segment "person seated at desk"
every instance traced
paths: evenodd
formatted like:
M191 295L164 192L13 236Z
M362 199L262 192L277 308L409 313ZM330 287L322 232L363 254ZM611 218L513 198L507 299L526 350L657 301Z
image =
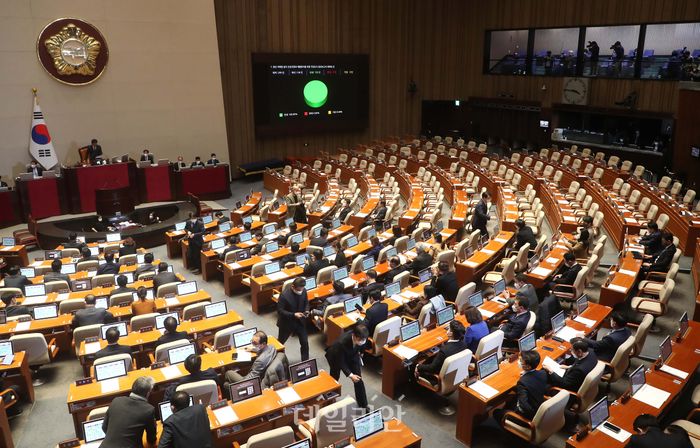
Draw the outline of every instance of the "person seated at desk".
M298 243L292 243L290 246L290 253L281 258L280 261L281 266L284 268L292 267L296 265L296 257L301 254L300 251L300 247Z
M185 369L190 373L168 387L165 392L165 400L169 400L177 387L184 384L206 380L213 380L218 383L218 374L213 368L209 368L203 371L201 369L201 362L202 364L201 356L196 354L191 354L185 359L184 364Z
M440 261L434 272L434 276L432 280L432 284L445 299L445 300L455 302L459 288L455 271L451 270L448 261Z
M211 153L210 158L211 159L207 160L206 165L210 165L215 166L219 164L220 163L215 153Z
M398 225L394 225L391 230L392 232L392 236L388 239L385 242L386 245L394 245L397 239L403 236L403 232L400 226Z
M44 274L44 283L55 281L66 281L70 290L71 287L71 280L68 274L61 274L62 265L62 261L59 259L54 259L51 264L51 271Z
M664 232L662 235L662 249L659 253L652 257L650 262L643 263L641 271L642 277L645 277L648 272L668 272L669 269L676 251L676 247L673 243L673 235L669 232Z
M647 234L639 238L638 243L644 247L644 259L650 259L657 254L663 249L662 240L662 232L660 231L656 222L652 220L647 223Z
M118 294L127 293L132 293L137 291L131 287L127 287L128 281L127 277L125 275L121 274L117 276L116 282L118 287L114 289L110 292L110 298Z
M152 313L156 313L157 309L154 300L147 300L147 291L145 287L142 286L136 291L137 295L137 300L131 303L132 316L136 316L141 315Z
M433 235L433 243L424 243L433 257L435 257L443 251L448 248L446 242L444 241L441 233L438 232Z
M636 417L633 423L634 432L625 448L657 448L662 447L685 448L692 448L693 446L687 433L681 428L676 426L679 430L668 427L666 432L661 430L660 425L656 417L649 414L641 414Z
M220 210L216 212L215 213L215 218L217 221L219 225L230 221L230 218L223 213L224 212Z
M343 283L339 281L334 281L332 285L333 286L334 294L326 298L322 303L321 307L316 309L311 310L312 315L317 317L321 317L324 313L326 308L330 305L341 303L348 299L352 298L352 294L345 293L345 288Z
M574 392L578 391L588 373L595 368L598 360L595 354L589 350L589 346L585 339L576 337L571 340L571 357L566 360L564 365L560 365L565 371L564 375L560 376L552 371L547 365L542 367L549 373L549 384L555 387L559 387Z
M179 156L178 155L177 160L174 164L175 170L178 171L179 171L188 167L185 161L184 160L183 156Z
M109 223L105 221L103 217L99 214L96 218L96 220L94 226L90 229L94 232L104 232L113 231L114 229Z
M531 284L527 282L528 279L526 273L518 273L515 277L514 286L517 292L525 296L528 300L529 306L529 310L535 312L538 310L539 305L539 301L535 287Z
M370 243L373 247L367 252L365 256L375 258L373 259L377 260L379 256L379 254L384 247L377 236L374 236L370 238Z
M489 329L487 324L478 308L470 305L468 303L461 309L461 314L465 315L466 319L469 324L465 331L464 338L464 342L469 349L475 354L481 339L489 334Z
M134 279L138 279L139 275L150 271L154 271L158 268L153 264L154 260L154 256L152 252L149 252L144 255L144 263L137 267L134 273Z
M27 166L26 172L28 173L32 173L35 178L40 177L42 176L44 169L34 160L33 159L28 167Z
M565 285L572 286L574 283L579 272L582 268L580 264L578 264L576 257L571 251L564 254L564 263L561 272L553 277L553 280L550 284L550 289L554 289L554 285Z
M229 252L241 250L237 245L239 244L240 240L239 236L237 235L233 235L229 238L227 247L224 250L220 255L220 260L224 260L226 256Z
M402 265L399 256L394 256L389 259L389 271L386 272L383 277L383 281L387 284L393 282L395 277L406 270L406 266Z
M64 249L75 248L82 250L83 247L86 247L86 244L84 242L77 239L77 233L75 232L70 232L69 235L69 239L67 242L63 243L63 247Z
M423 294L416 298L409 301L403 305L403 314L409 317L416 319L419 317L421 311L424 306L430 303L430 299L438 295L436 288L430 285L426 285L423 290Z
M515 400L509 403L502 409L498 409L494 411L494 416L500 424L503 415L509 410L513 411L529 420L533 418L544 400L544 396L548 389L548 376L546 371L537 369L541 359L539 353L535 350L520 352L518 362L523 371L516 385L516 395Z
M598 359L608 362L612 360L619 346L627 340L632 334L627 325L627 319L619 312L613 312L610 321L611 331L599 340L584 338L588 344L590 349L593 349Z
M102 148L98 143L97 139L92 139L91 144L88 148L88 156L91 164L93 165L97 163L98 161L102 161L103 155Z
M368 402L364 383L361 376L362 360L362 352L366 347L369 334L367 327L362 324L354 326L351 331L347 331L336 340L331 346L327 348L325 356L328 362L331 376L338 382L341 372L353 382L357 404L361 408L368 410Z
M157 341L157 345L159 345L183 339L189 339L188 333L185 331L177 331L178 322L174 317L170 316L165 319L164 324L164 332Z
M89 247L86 246L81 249L81 257L78 261L78 263L85 261L98 261L98 257L97 256L93 256L91 251Z
M140 157L140 161L144 162L147 161L153 164L155 163L155 159L153 154L147 149L144 149Z
M335 257L333 263L336 267L342 267L347 266L348 262L347 258L343 250L339 239L336 239L331 243L335 251Z
M172 415L162 422L163 430L158 444L158 448L185 448L189 447L206 448L212 448L212 438L209 418L205 407L200 404L189 405L190 396L186 392L180 391L173 394L170 404Z
M416 251L417 255L411 264L411 271L413 276L418 276L419 272L429 267L433 264L433 257L427 252L426 247L423 243L416 244Z
M266 371L278 353L276 349L273 345L268 345L268 337L264 331L257 331L252 338L251 345L245 349L257 355L249 371L246 375L241 375L236 369L226 371L225 376L224 388L228 391L229 384L257 377L263 379Z
M120 333L117 328L112 327L107 330L105 336L108 345L96 352L94 356L96 360L97 359L107 356L115 355L120 354L127 354L131 355L131 347L126 345L119 344Z
M119 252L119 256L130 255L135 254L137 253L136 244L132 237L127 237L124 241L122 247L120 247Z
M384 289L385 284L377 281L378 274L375 269L370 269L366 271L366 281L365 285L360 288L359 292L362 297L363 303L367 301L370 293L373 291L380 291Z
M312 254L312 261L308 262L304 267L303 274L306 278L311 276L316 277L317 273L322 269L329 266L330 264L323 256L323 251L317 248Z
M77 310L72 320L72 328L76 328L88 325L105 324L114 322L115 320L114 316L110 312L105 309L95 307L96 297L92 294L85 295L86 308Z
M315 237L312 237L309 244L313 246L322 247L326 246L328 243L328 229L324 227L322 227L319 232L319 236Z
M341 206L336 216L338 220L342 223L344 223L348 215L352 212L352 208L350 206L350 200L346 198L344 198L341 202Z
M5 305L6 317L13 317L23 315L31 315L30 310L27 306L17 304L16 299L21 296L14 292L9 291L3 292L0 298Z
M146 441L151 447L155 446L157 438L155 416L155 409L148 401L154 385L154 379L149 376L142 376L133 381L130 395L117 397L112 400L106 413L102 427L105 437L100 444L100 448L142 447L143 432L146 431Z
M190 168L200 167L204 167L205 166L200 157L198 156L196 156L194 161L191 163Z
M517 347L518 340L524 333L530 318L529 307L528 300L523 296L516 295L516 297L511 307L512 312L504 318L508 321L501 323L498 328L504 332L504 336L503 347Z
M535 332L538 337L541 337L552 330L551 323L551 319L562 310L561 305L558 298L550 292L543 300L536 312Z
M587 258L588 254L589 248L593 240L593 232L592 228L593 218L589 216L584 216L582 220L582 226L575 235L577 237L573 240L566 238L564 243L573 253L576 258Z
M12 418L21 414L23 411L19 404L21 398L20 393L20 387L16 385L5 385L3 376L0 376L0 393L10 388L11 393L4 395L4 399L8 402L15 400L15 403L5 410L8 418Z
M365 317L361 322L368 327L370 337L373 336L376 326L388 318L388 304L383 302L382 299L381 291L377 290L373 290L368 297L370 307L365 310Z
M385 219L388 212L388 207L387 209L386 201L383 199L379 201L378 206L375 211L371 216L372 221L376 230L380 230L383 229Z
M22 291L23 295L25 290L25 285L31 285L32 283L27 277L21 274L20 267L16 265L12 265L8 270L6 275L4 279L4 288L18 288Z
M448 327L447 333L448 341L440 347L439 351L432 358L429 363L426 361L417 365L415 371L416 378L421 377L427 380L436 385L437 380L433 375L438 375L444 363L447 358L460 352L468 348L464 341L464 337L465 329L463 324L457 320L452 320Z
M530 244L530 250L534 250L537 245L537 241L535 237L534 233L531 227L527 226L523 219L516 219L515 224L517 229L515 245L512 250L517 252L521 247L528 243Z
M114 262L114 252L109 253L105 254L104 259L106 263L99 265L96 275L109 274L113 274L115 275L119 273L120 265Z
M158 288L163 285L169 283L180 282L180 280L175 273L168 271L168 264L165 262L160 262L158 266L158 272L153 279L153 284L154 292L158 293L157 292Z

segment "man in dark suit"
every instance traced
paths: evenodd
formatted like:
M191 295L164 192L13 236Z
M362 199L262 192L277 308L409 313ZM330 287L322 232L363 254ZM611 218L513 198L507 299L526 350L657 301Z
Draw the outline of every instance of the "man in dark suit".
M639 238L639 244L644 246L645 259L650 259L661 251L663 247L662 244L662 233L658 228L658 224L654 221L649 221L647 224L647 234Z
M603 361L610 362L614 356L619 346L623 344L631 335L631 331L627 326L627 319L619 312L613 312L610 319L611 331L599 340L584 338L590 347L595 353L598 359Z
M221 225L219 224L225 223L230 221L230 218L223 213L224 212L220 210L215 213L215 220L216 218L218 224Z
M18 288L24 293L26 285L31 285L32 283L27 277L21 274L20 267L15 264L8 269L7 274L4 279L4 287L9 288Z
M644 276L649 272L668 272L669 269L676 251L676 247L673 243L673 235L668 232L664 232L662 236L662 250L657 255L652 258L650 263L644 263L642 267L642 275Z
M380 200L379 204L372 218L374 223L375 229L379 230L383 228L384 223L388 210L385 200Z
M144 430L146 431L146 441L153 447L156 442L156 428L154 407L148 403L148 398L153 388L154 382L153 378L149 376L143 376L136 379L132 386L130 395L117 397L112 400L106 413L102 427L105 437L100 446L102 448L112 448L143 447L142 439Z
M572 347L571 351L572 357L572 364L560 366L566 370L563 376L553 373L549 367L542 366L549 374L549 381L550 385L568 390L574 392L578 391L588 373L595 368L598 360L595 354L589 350L588 343L582 338L574 338L570 341Z
M204 167L204 164L199 156L196 156L194 161L191 163L190 168L200 167Z
M527 226L523 219L517 219L515 222L517 228L516 239L516 243L513 249L517 251L523 246L528 243L530 244L530 250L534 250L537 245L536 239L531 227Z
M89 247L85 246L80 249L81 251L81 257L78 261L78 262L89 261L97 261L99 257L92 255L92 253Z
M120 333L117 328L109 328L106 333L106 338L108 345L95 353L95 359L102 358L102 357L120 354L127 354L131 355L131 348L128 346L119 344Z
M374 290L369 295L369 301L370 307L365 312L365 317L362 322L367 326L370 336L374 334L375 329L378 324L384 321L388 318L388 304L383 302L380 290Z
M365 409L369 408L365 388L362 378L361 373L362 364L361 355L366 344L369 333L367 328L364 324L360 324L353 327L352 331L346 332L329 347L327 348L325 356L328 362L331 376L335 379L339 381L341 371L354 383L355 395L358 406Z
M389 283L393 282L395 277L406 270L406 266L402 265L399 256L392 256L389 261L389 270L385 273L383 278L385 283Z
M200 404L189 405L189 395L183 391L172 394L170 406L173 414L163 422L163 430L159 441L158 448L188 448L193 447L212 448L211 432L208 415L204 406Z
M200 355L195 354L191 354L184 360L184 367L189 373L187 376L183 377L178 381L167 387L164 395L165 400L169 400L174 393L178 386L185 384L206 380L212 380L218 383L218 373L211 367L205 370L200 369L202 363Z
M136 291L135 289L127 286L127 277L124 275L118 275L116 281L118 287L112 290L110 294L110 298L118 294L127 293L132 293Z
M519 294L521 294L528 299L529 307L529 311L537 312L539 305L539 301L535 287L531 284L527 282L529 277L524 273L517 273L515 279L514 286Z
M488 201L490 197L488 192L484 191L481 195L481 200L477 204L474 209L473 217L472 222L472 230L479 230L482 236L488 235L487 227L487 223L490 218L488 214Z
M70 234L69 232L69 237L67 242L63 243L63 247L66 249L71 248L76 248L82 251L82 249L87 246L86 245L85 243L77 239L77 233L75 232L71 232Z
M36 162L36 161L32 160L26 171L28 173L32 173L34 177L41 177L43 173L43 167Z
M152 155L148 149L144 149L140 158L140 161L145 162L143 161L147 161L151 163L151 164L155 163L155 159L153 153Z
M670 433L662 431L657 418L649 414L641 414L636 417L633 423L633 427L636 433L631 436L626 448L657 448L661 447L686 448L692 448L693 445L690 440L687 433Z
M119 273L120 265L114 262L114 252L109 252L104 257L105 263L100 265L97 270L96 275L111 274L115 275Z
M350 206L350 201L347 199L343 199L341 203L341 207L338 213L337 218L340 220L341 224L344 223L346 218L348 214L350 214L352 210Z
M370 269L366 271L366 284L360 288L359 292L362 297L363 302L366 302L373 291L380 291L384 289L385 285L382 283L377 281L378 274L374 269Z
M541 358L537 351L533 350L520 353L518 362L523 371L516 385L516 397L514 401L506 405L504 409L494 411L494 417L499 423L507 410L511 410L516 412L529 420L533 418L540 406L544 400L544 395L548 389L548 376L546 371L540 370L536 370Z
M215 153L211 153L210 158L206 163L208 165L217 166L220 162Z
M321 227L319 234L320 235L316 237L312 237L310 240L310 245L314 246L323 247L327 245L328 243L328 229L324 227Z
M552 284L550 285L553 290L555 285L573 285L579 272L583 268L578 263L575 256L571 251L564 254L564 264L560 273L554 276Z
M194 215L193 213L190 213L187 221L185 225L185 230L189 233L201 233L205 231L205 226L202 220Z
M425 245L421 243L422 244L417 244L416 249L417 255L411 264L411 271L413 276L418 276L419 272L431 266L433 262L433 258L431 254L426 251Z
M449 263L445 261L440 261L437 268L436 275L433 277L432 284L437 290L446 300L454 302L457 296L459 288L457 280L456 273L450 269Z
M136 268L134 272L134 279L138 279L139 275L140 275L146 272L152 271L156 271L157 267L153 265L154 259L154 255L150 251L144 255L144 263Z
M179 171L187 168L187 165L185 161L184 163L184 159L182 156L178 156L177 159L177 161L173 164L175 168L176 171Z
M301 360L309 360L309 352L308 335L306 327L306 322L309 312L309 300L305 289L306 283L305 279L301 277L296 277L291 286L284 291L280 296L277 306L278 317L277 322L277 326L279 330L278 339L283 345L292 334L298 335L300 344Z
M557 297L550 293L543 299L542 303L538 306L536 314L535 333L539 338L551 330L551 318L562 310L560 303Z
M452 320L449 325L447 333L448 341L440 347L439 351L434 355L430 361L417 365L415 372L416 377L422 377L435 384L436 379L431 375L438 375L444 363L447 358L469 348L464 342L465 327L459 320Z
M334 257L333 264L337 267L342 267L347 266L348 262L347 258L345 255L339 240L335 239L332 244L336 252L335 259Z
M183 339L189 339L188 333L185 331L177 331L178 322L174 317L170 316L165 319L164 324L164 333L158 338L156 346L159 345Z
M178 282L180 281L176 274L172 272L168 272L168 264L165 262L160 262L158 266L158 272L153 280L154 290L156 293L160 286L170 283Z
M28 307L23 305L16 305L16 298L20 296L18 293L8 291L3 293L1 297L2 302L5 304L6 317L11 317L25 315L32 315Z
M331 264L323 256L323 251L318 249L312 253L313 260L306 264L304 268L303 273L305 277L316 276L319 271L324 268L329 266Z
M97 161L101 161L103 154L101 146L98 143L97 139L92 139L91 144L88 148L88 156L91 164L95 165Z
M88 325L103 324L115 322L113 315L105 309L95 307L96 297L91 294L85 295L86 308L82 309L76 311L71 324L73 328L76 328Z
M529 305L527 299L521 296L516 296L515 300L512 306L512 312L506 317L507 321L500 324L499 329L504 332L504 338L503 345L509 347L517 347L518 340L524 333L530 318Z
M68 274L61 274L62 265L62 261L59 259L54 259L51 264L51 271L44 274L44 283L55 281L66 281L70 289L71 287L71 280Z
M189 245L187 249L187 253L188 263L189 268L193 273L198 274L201 269L201 253L203 246L204 242L203 237L203 233L191 233L188 239Z

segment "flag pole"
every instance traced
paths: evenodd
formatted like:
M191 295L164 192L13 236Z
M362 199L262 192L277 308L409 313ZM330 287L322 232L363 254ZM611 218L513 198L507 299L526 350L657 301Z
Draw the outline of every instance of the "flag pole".
M33 89L32 87L33 98L34 96L35 102L39 103L38 102L38 100L37 95L38 89L34 87Z

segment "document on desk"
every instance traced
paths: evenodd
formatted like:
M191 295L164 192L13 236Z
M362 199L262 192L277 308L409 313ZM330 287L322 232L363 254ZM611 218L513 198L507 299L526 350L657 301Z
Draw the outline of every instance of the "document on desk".
M688 373L684 371L671 367L665 364L658 369L660 370L667 373L682 379L686 379L688 377Z
M353 287L356 285L356 281L353 279L348 277L341 280L341 281L346 289L349 288Z
M229 263L228 265L230 269L235 270L240 268L242 266L239 263L235 262L233 263Z
M544 277L548 277L552 272L553 271L549 269L544 267L537 267L531 271L532 274L537 276Z
M70 295L70 293L59 293L57 296L57 301L60 302L68 299Z
M571 327L565 326L556 332L555 336L564 340L567 342L576 337L581 337L583 332L575 329Z
M406 290L408 291L404 291L400 294L404 297L410 300L416 298L420 296L420 294L416 293L417 292Z
M346 255L349 256L353 256L357 253L356 252L352 250L346 249L345 252Z
M346 313L345 315L347 318L355 322L362 318L362 317L358 311L352 311L354 312Z
M91 342L85 344L85 354L89 355L95 353L101 349L101 345L100 342Z
M234 422L238 420L238 418L235 412L232 407L227 405L212 411L218 421L220 425L225 425Z
M610 283L612 284L608 284L607 287L608 288L612 290L620 292L625 293L627 292L627 288L623 286L621 286L614 284Z
M619 269L617 272L622 274L625 275L635 277L637 276L637 272L623 269Z
M45 303L47 299L47 296L43 295L45 296L40 296L28 297L23 300L22 305L28 306L29 305L33 305Z
M261 258L262 258L269 261L270 260L273 258L271 255L267 254L263 254L262 256L261 254Z
M274 281L275 281L287 278L288 275L284 272L280 271L281 272L277 272L267 275L268 278Z
M415 357L419 352L416 350L410 348L403 345L399 345L394 348L394 353L401 357L405 359L411 359Z
M565 373L565 369L564 369L555 361L551 358L547 356L544 360L543 363L543 367L548 367L552 372L553 373L557 374L559 377L563 377Z
M106 380L100 381L101 393L104 394L114 392L119 390L119 379L117 378L114 378Z
M5 355L0 362L0 365L10 365L13 363L14 359L14 354L10 353L12 354Z
M585 318L579 315L574 318L574 321L584 324L587 327L592 327L596 324L595 320Z
M482 308L478 308L479 312L481 313L483 317L487 318L487 319L492 317L495 313L488 310L486 310Z
M655 387L648 384L644 384L632 397L637 400L646 404L654 407L660 409L663 404L667 400L671 393Z
M616 433L606 428L602 424L596 429L604 434L622 443L626 441L631 437L631 433L619 427L620 431Z
M170 365L172 366L168 366L161 369L160 370L166 380L168 380L182 376L182 373L178 365Z
M480 252L481 252L487 255L491 255L495 253L495 251L490 249L483 248Z
M297 402L301 401L301 398L295 390L291 387L285 387L287 388L280 389L276 391L280 399L284 405L288 405Z
M549 257L544 260L548 263L553 264L557 264L559 262L559 258L553 257Z
M171 306L176 306L180 304L179 299L176 297L171 297L165 299L166 306L170 307Z
M15 327L14 330L16 332L24 331L29 330L31 325L31 321L26 321L24 322L18 322Z
M403 305L406 301L410 300L403 297L403 296L399 294L395 294L390 297L390 299L394 301L400 305Z
M468 387L487 399L489 399L494 396L498 394L498 390L494 388L479 380L468 386Z
M494 240L502 244L506 244L510 241L508 239L502 238L495 238Z
M240 349L236 351L237 355L236 361L239 362L250 362L252 359L252 353L246 350Z

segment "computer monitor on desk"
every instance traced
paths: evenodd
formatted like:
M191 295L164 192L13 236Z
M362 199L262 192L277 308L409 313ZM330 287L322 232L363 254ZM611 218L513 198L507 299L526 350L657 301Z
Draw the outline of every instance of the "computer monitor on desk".
M642 364L630 374L631 395L633 396L645 383L646 381L645 373L646 375L646 367Z
M311 441L309 438L305 438L305 439L298 441L288 445L286 445L281 448L311 448Z
M206 318L212 318L218 316L227 314L227 306L225 301L220 301L207 305L205 305L204 310Z
M412 321L400 327L400 336L402 342L406 342L420 335L420 326L418 321Z
M347 299L343 302L344 306L344 309L346 313L350 313L356 310L358 305L361 309L362 307L362 300L361 296L356 296L349 299Z
M122 377L127 375L126 361L121 359L101 364L94 365L94 369L95 377L96 381L101 381L116 378Z
M173 414L171 407L171 401L163 401L158 404L160 420L164 421ZM193 406L194 402L193 398L190 394L189 399L189 406Z
M378 433L384 430L384 423L381 409L369 413L353 420L354 438L356 442L360 441L368 437Z
M229 388L231 401L235 403L239 402L258 396L262 394L261 383L259 377L253 377L253 378L230 384Z
M576 303L577 313L579 315L583 313L588 307L588 298L587 294L583 294L577 299Z
M498 353L494 353L484 358L483 358L477 362L477 367L479 378L482 381L489 376L499 371Z
M178 312L173 312L165 313L155 316L155 319L156 329L163 329L164 327L165 320L169 317L174 317L179 326L180 322Z
M104 422L104 418L93 420L82 422L83 438L86 444L91 444L99 441L105 439L105 434L102 428Z
M534 350L536 347L536 339L535 332L531 331L523 336L518 340L518 344L520 353L527 351Z
M252 344L253 337L257 331L257 327L253 327L234 332L231 336L236 349L240 349L248 346Z
M440 326L444 325L450 322L454 319L455 314L454 309L451 305L449 305L441 309L437 310L436 314L437 318L437 325Z
M608 406L607 397L603 397L603 398L593 405L588 409L589 421L591 426L591 430L595 430L609 418L609 410Z
M502 280L498 280L493 286L495 296L499 295L505 291L506 287L506 283L504 279L500 279Z
M661 361L665 363L668 359L672 353L672 345L670 336L666 336L666 337L659 346Z
M555 316L551 318L551 322L552 332L554 334L556 334L558 330L559 330L565 326L566 317L563 311L558 312Z
M290 374L290 378L293 384L318 376L318 372L316 359L311 359L309 360L300 362L289 366Z
M105 340L107 331L112 328L116 328L119 332L119 338L124 337L128 335L127 322L116 322L118 323L105 324L100 327L100 331L101 339Z
M478 291L471 295L468 299L469 304L474 307L480 307L484 302L482 291Z
M167 350L169 364L172 365L184 362L190 355L196 354L196 347L194 343L185 345L171 348Z

